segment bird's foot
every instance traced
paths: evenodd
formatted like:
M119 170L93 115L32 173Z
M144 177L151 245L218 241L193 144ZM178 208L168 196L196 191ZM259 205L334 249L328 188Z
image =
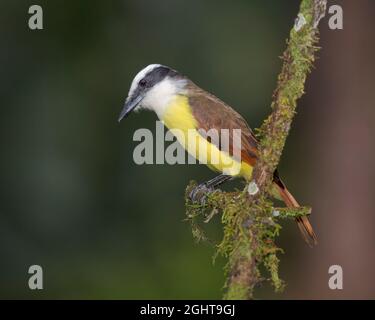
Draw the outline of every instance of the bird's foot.
M202 183L197 186L193 188L189 195L190 200L193 202L200 203L201 205L205 205L207 196L208 194L213 192L215 189L216 188L207 185L207 183Z

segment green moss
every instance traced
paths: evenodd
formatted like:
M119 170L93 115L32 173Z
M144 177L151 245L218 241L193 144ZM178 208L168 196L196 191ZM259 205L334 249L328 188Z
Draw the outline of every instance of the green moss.
M275 240L278 235L281 228L272 216L274 209L272 203L264 197L254 206L249 201L245 190L228 193L219 191L207 195L204 204L192 204L186 196L187 220L191 223L193 236L198 241L207 241L212 242L206 235L201 224L213 210L221 214L221 221L223 225L223 238L219 243L215 244L216 250L214 260L218 254L228 259L225 270L228 279L230 279L233 269L235 269L238 259L242 259L254 264L251 277L256 278L255 282L268 281L272 284L276 291L281 291L283 286L278 274L278 267L279 261L276 254L282 252L275 244ZM248 285L245 285L241 282L231 286L228 281L225 286L226 290L224 298L229 299L233 297L242 298L249 298L253 294ZM270 275L262 275L259 271L264 264ZM186 189L187 196L196 184L192 181Z
M279 263L280 261L276 254L272 253L265 257L264 261L264 265L267 269L269 272L271 276L271 282L275 290L275 292L281 292L283 291L285 286L285 282L279 278Z
M226 291L226 292L223 298L225 300L246 300L246 297L248 297L252 298L252 293L247 285L245 285L241 283L237 283L233 285Z

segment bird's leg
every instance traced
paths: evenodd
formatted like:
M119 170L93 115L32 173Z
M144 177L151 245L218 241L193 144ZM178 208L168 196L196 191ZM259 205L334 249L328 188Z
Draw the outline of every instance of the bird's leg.
M231 179L232 177L232 176L221 174L217 176L204 183L207 187L215 189L213 188L215 188L227 181Z
M233 177L228 175L220 174L212 179L198 185L190 192L189 197L193 202L204 202L204 199L206 194L214 191L216 187L217 187Z

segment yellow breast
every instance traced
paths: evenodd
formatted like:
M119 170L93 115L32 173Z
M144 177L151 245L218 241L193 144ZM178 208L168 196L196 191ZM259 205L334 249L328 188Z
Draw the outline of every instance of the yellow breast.
M232 176L241 176L247 179L250 179L252 174L252 167L248 164L244 162L239 162L235 160L226 152L220 150L201 136L197 130L198 127L197 122L192 113L187 96L176 95L170 102L161 118L166 127L175 135L179 142L187 151L191 155L201 163L205 164L211 169Z

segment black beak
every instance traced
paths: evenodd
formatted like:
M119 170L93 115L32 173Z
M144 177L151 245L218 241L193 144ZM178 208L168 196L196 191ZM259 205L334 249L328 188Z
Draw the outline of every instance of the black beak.
M143 96L141 95L140 95L127 99L118 119L119 122L124 118L135 108L136 108L143 98Z

